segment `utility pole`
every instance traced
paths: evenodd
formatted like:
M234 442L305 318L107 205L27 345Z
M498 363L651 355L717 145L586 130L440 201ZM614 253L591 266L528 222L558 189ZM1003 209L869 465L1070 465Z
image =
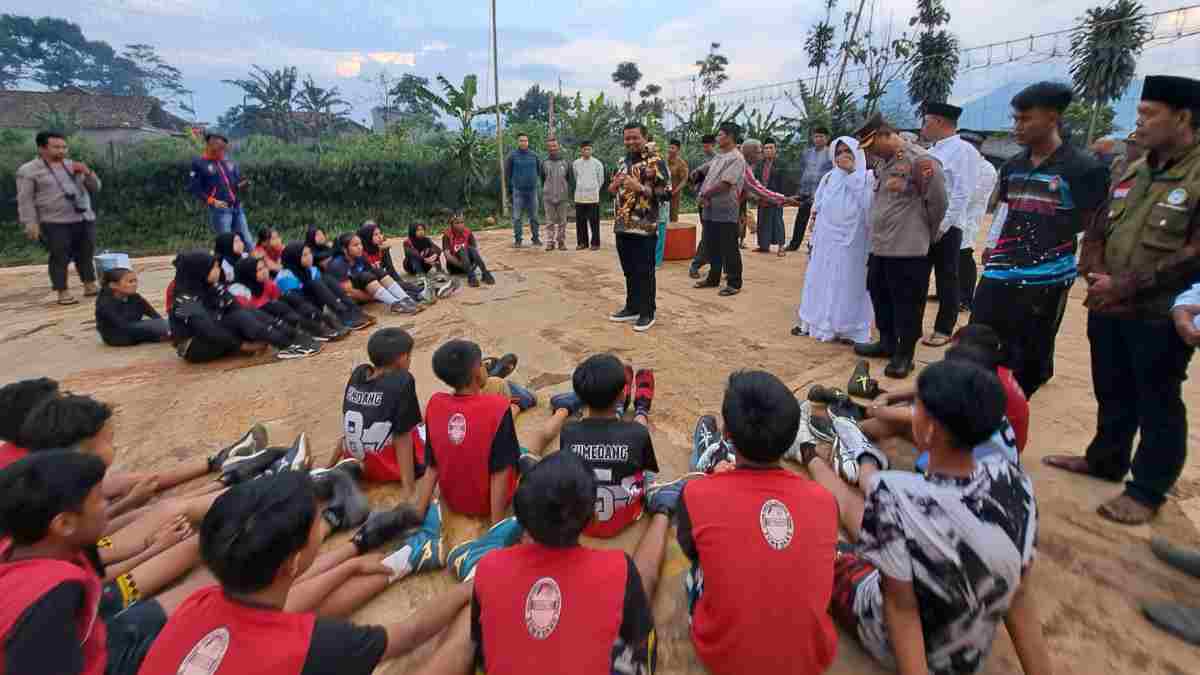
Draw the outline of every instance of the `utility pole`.
M496 11L496 0L492 0L491 5L493 64L494 92L494 99L496 119L497 154L499 164L502 201L502 212L506 217L509 213L506 179L503 136L498 81L498 53Z

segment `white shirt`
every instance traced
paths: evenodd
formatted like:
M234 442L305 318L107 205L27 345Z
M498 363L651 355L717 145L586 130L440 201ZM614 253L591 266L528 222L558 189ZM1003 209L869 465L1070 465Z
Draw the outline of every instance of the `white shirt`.
M574 202L580 204L594 204L600 202L600 190L604 180L604 170L603 165L595 156L585 160L581 157L575 160L572 165L572 170L575 176L576 184Z
M962 249L966 250L973 249L992 193L998 177L997 171L987 159L980 155L978 159L976 188L972 195L968 205L966 217L962 227L963 232Z
M963 140L957 135L952 135L934 144L930 152L940 160L944 171L948 201L947 211L938 232L944 233L951 227L961 227L965 223L969 203L976 184L978 151L970 144Z

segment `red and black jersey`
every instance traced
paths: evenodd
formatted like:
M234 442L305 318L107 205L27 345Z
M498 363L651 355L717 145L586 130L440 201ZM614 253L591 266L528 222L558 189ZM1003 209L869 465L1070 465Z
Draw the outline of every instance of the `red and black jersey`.
M610 675L614 673L652 675L655 665L655 645L653 621L640 577L630 556L618 550L601 551L578 546L557 549L531 543L491 552L479 561L475 576L472 606L472 631L478 669L490 675L525 675L535 663L537 672L585 675Z
M366 480L374 482L400 481L401 477L394 442L398 434L411 434L421 421L421 412L416 394L414 377L406 371L394 371L372 379L373 367L364 363L354 369L346 387L343 399L343 447L346 454L364 462ZM417 458L414 464L422 464L421 458Z
M311 673L370 674L386 652L387 639L385 630L379 626L361 627L337 620L319 618L313 613L286 612L270 607L251 605L229 598L219 586L198 590L174 611L143 661L138 675L161 675L177 673L203 673L207 675L242 675L248 673L263 675L306 675Z
M508 399L499 395L488 394L454 395L442 392L432 396L426 407L426 464L438 471L438 484L444 502L452 511L469 516L489 516L491 511L490 494L490 481L492 474L512 469L508 500L516 486L516 466L520 451Z
M614 537L642 515L646 471L659 471L651 437L647 428L641 424L610 418L588 418L565 425L560 436L560 450L569 450L582 458L595 475L597 486L597 494L594 518L583 533L591 537Z
M85 554L80 553L75 561L42 558L0 563L0 672L3 671L7 650L15 648L11 643L12 633L26 612L59 588L70 584L83 589L82 602L77 605L74 636L78 642L68 648L79 649L83 675L104 675L108 662L106 625L99 616L102 583ZM12 543L6 540L0 543L0 559L6 560Z
M828 611L833 585L833 566L837 544L838 512L835 498L820 485L781 468L760 470L740 468L691 481L684 487L679 508L678 537L682 550L694 563L693 577L701 588L692 610L692 637L698 656L713 675L749 673L824 673L836 655L837 634Z
M0 470L27 456L29 452L27 449L19 447L10 442L5 442L0 445Z

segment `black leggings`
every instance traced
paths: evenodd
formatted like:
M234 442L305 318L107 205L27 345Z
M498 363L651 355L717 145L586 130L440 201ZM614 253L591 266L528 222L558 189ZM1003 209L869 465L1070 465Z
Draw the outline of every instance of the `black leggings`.
M428 263L421 257L413 254L406 250L403 266L408 273L415 275L426 275L432 271L441 269L440 263L436 263L432 264Z
M343 322L360 321L363 315L357 304L352 301L337 282L327 277L322 277L305 285L304 290L305 297L314 304L328 309L338 316Z
M464 268L453 263L448 257L447 262L447 271L454 273L465 273L469 277L473 277L476 272L487 275L488 271L485 263L476 247L466 246L457 254L468 267Z
M279 349L284 349L294 344L296 332L282 321L256 309L238 308L214 320L210 315L194 316L189 320L188 325L193 334L186 350L181 355L187 361L197 363L212 361L238 351L243 342L266 342Z
M302 292L290 292L282 296L280 301L275 301L271 304L282 302L303 319L317 323L327 328L335 330L342 328L340 321L320 308L308 301Z
M326 329L318 318L307 318L296 311L287 303L281 300L276 300L267 303L260 308L261 311L283 321L291 327L300 329L311 335L322 335Z

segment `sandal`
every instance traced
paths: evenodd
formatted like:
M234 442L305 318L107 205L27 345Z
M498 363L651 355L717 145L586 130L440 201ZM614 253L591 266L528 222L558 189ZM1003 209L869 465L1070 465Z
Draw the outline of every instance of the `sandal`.
M56 301L58 305L63 306L68 306L75 305L79 304L79 300L73 296L67 295L69 296L60 296Z
M951 341L951 337L937 333L935 333L929 337L921 340L922 344L931 347L942 347L948 345Z
M1125 494L1119 496L1100 505L1097 510L1099 515L1115 523L1127 525L1141 525L1147 523L1155 518L1158 512L1158 508L1144 504Z

